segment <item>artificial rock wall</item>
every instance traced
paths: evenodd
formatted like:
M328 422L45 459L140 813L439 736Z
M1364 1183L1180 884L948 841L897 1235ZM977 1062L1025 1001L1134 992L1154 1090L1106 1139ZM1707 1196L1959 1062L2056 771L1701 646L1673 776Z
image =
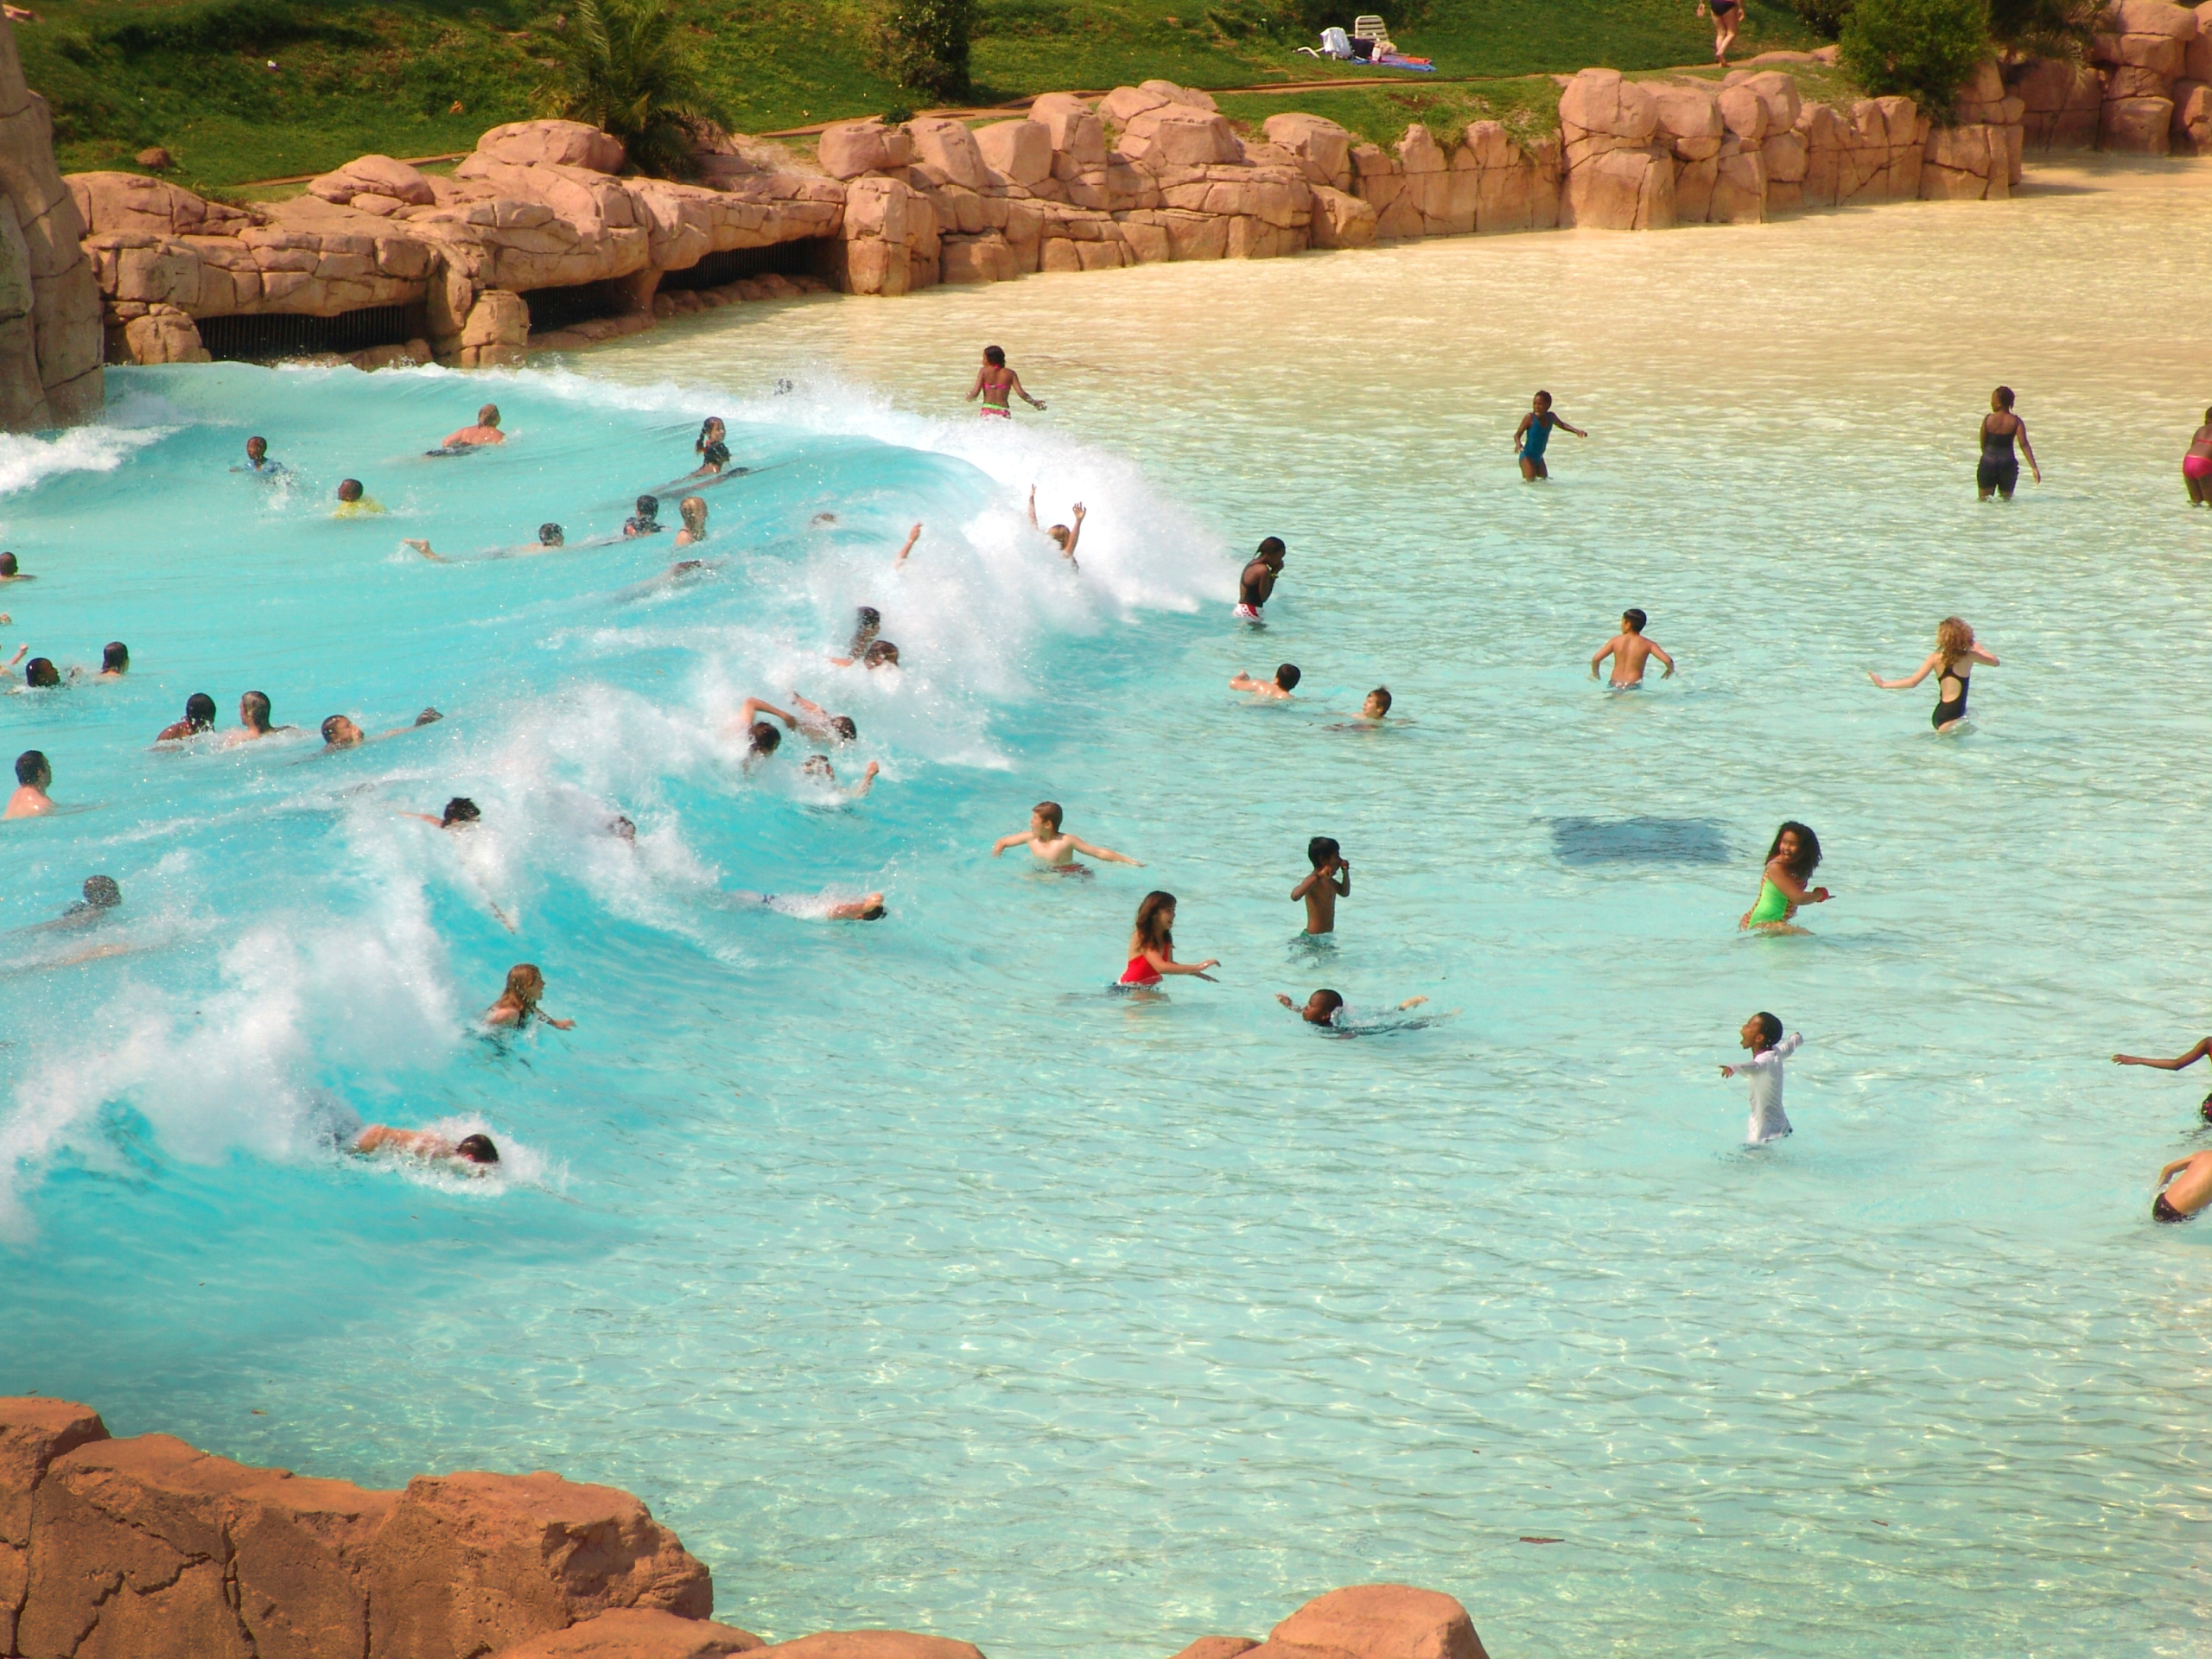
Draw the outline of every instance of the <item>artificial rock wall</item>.
M89 420L103 406L100 298L79 244L84 229L55 162L48 106L24 83L11 23L0 19L0 430L23 430Z

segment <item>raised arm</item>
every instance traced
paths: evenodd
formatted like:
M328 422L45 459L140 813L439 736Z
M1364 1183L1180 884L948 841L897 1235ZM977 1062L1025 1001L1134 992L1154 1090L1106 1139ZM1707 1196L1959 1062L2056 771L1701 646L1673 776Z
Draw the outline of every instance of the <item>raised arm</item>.
M1070 842L1077 850L1099 860L1122 863L1142 868L1141 862L1110 849L1092 844L1070 836Z
M922 532L923 526L918 523L912 528L908 537L896 556L894 564L904 564Z
M1918 669L1908 677L1892 680L1886 680L1870 671L1868 678L1880 689L1910 689L1921 683L1941 663L1942 654L1940 651L1929 654Z
M1351 880L1348 861L1339 859L1336 863L1332 874L1334 878L1332 884L1338 897L1349 896L1351 890Z
M2172 1161L2162 1167L2157 1179L2158 1185L2162 1188L2173 1175L2187 1167L2192 1160L2193 1154Z
M26 640L3 666L5 670L12 670L22 662L29 651L29 644Z
M861 779L848 791L848 799L858 799L868 794L880 771L880 763L870 760L866 767Z
M1072 511L1073 522L1068 541L1061 550L1065 556L1072 559L1082 532L1087 511L1084 504L1077 502L1073 505Z
M1036 486L1033 484L1028 493L1028 517L1033 527L1038 527L1039 522L1035 507Z
M2171 1060L2114 1053L2112 1058L2118 1065L2145 1066L2170 1071L2181 1071L2212 1053L2212 1038L2207 1038L2183 1055Z
M1292 902L1302 900L1325 879L1322 870L1317 869L1310 874L1294 887L1290 896Z
M748 697L742 704L733 723L736 727L750 726L757 715L764 713L781 720L788 729L796 729L798 722L793 715L756 697Z

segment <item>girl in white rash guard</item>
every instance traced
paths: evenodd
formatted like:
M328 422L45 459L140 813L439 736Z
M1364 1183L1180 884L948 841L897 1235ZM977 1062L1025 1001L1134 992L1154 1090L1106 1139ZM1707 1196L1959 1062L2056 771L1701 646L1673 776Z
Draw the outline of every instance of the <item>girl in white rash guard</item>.
M1770 1013L1760 1012L1746 1020L1738 1033L1742 1047L1752 1052L1752 1059L1737 1065L1720 1065L1724 1079L1741 1072L1748 1074L1751 1109L1746 1143L1757 1146L1793 1133L1783 1106L1784 1062L1802 1044L1802 1033L1792 1033L1784 1039L1781 1020Z

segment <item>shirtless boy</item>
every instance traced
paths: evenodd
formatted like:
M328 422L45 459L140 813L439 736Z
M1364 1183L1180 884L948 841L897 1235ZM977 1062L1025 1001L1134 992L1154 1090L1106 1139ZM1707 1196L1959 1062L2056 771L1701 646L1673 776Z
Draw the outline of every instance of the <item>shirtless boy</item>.
M2161 1191L2153 1198L2152 1217L2164 1224L2185 1221L2212 1203L2212 1150L2204 1150L2167 1164L2158 1175Z
M1016 372L1007 366L1003 348L995 345L984 347L983 364L970 391L963 401L973 401L980 395L983 400L980 413L984 416L1011 419L1009 397L1016 395L1040 412L1047 406L1027 393Z
M1272 594L1287 557L1287 546L1279 537L1270 537L1264 539L1239 575L1239 600L1235 613L1242 620L1256 622L1262 620L1262 610Z
M1284 1007L1294 1010L1305 1023L1324 1027L1333 1027L1346 1006L1344 998L1333 989L1324 988L1314 991L1304 1006L1298 1005L1287 995L1277 993L1276 999ZM1428 1002L1426 995L1415 995L1395 1005L1395 1012L1403 1012Z
M1291 899L1305 901L1307 915L1306 934L1313 936L1333 932L1337 899L1349 895L1351 889L1349 863L1342 856L1336 839L1318 836L1309 842L1308 855L1313 871L1294 889Z
M259 691L250 691L241 696L238 709L240 726L226 734L223 742L226 747L297 730L292 726L276 727L271 724L271 702L266 694Z
M1250 693L1265 698L1280 699L1288 698L1302 677L1301 671L1294 664L1280 664L1272 681L1256 680L1246 671L1241 671L1229 682L1230 689Z
M462 1166L470 1174L480 1174L500 1161L495 1144L483 1134L472 1134L454 1143L429 1131L410 1131L373 1123L364 1128L353 1140L349 1150L364 1156L387 1152L429 1162L450 1162Z
M1082 870L1085 868L1075 862L1073 855L1078 852L1096 859L1142 868L1141 861L1109 849L1090 843L1063 830L1064 811L1060 804L1046 800L1033 806L1028 830L999 838L993 845L992 855L995 859L1014 845L1027 843L1035 861L1048 867L1069 870Z
M10 819L50 814L56 810L48 793L53 779L50 766L41 751L28 750L20 754L15 766L19 786L14 791L1 817Z
M1597 678L1599 666L1609 655L1614 660L1609 683L1617 689L1642 684L1647 661L1656 656L1665 666L1663 677L1671 677L1675 671L1674 660L1664 650L1643 634L1649 618L1643 609L1631 607L1622 613L1620 632L1604 644L1591 659L1591 677Z
M501 444L505 435L499 429L501 416L495 404L486 404L479 409L475 424L457 430L443 439L442 447L450 449Z

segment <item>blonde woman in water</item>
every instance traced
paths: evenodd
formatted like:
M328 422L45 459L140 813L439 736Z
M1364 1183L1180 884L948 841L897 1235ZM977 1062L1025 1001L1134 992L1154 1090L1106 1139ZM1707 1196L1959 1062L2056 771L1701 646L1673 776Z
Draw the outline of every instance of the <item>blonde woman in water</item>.
M1952 733L1966 718L1972 664L1977 662L1992 667L1999 665L1998 657L1977 642L1973 630L1964 620L1955 616L1944 619L1937 626L1936 648L1914 673L1903 678L1886 680L1870 671L1869 677L1875 685L1885 690L1910 689L1921 683L1932 672L1939 672L1938 700L1930 721L1938 733Z

